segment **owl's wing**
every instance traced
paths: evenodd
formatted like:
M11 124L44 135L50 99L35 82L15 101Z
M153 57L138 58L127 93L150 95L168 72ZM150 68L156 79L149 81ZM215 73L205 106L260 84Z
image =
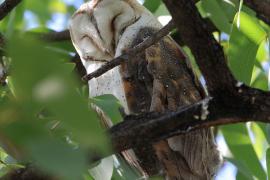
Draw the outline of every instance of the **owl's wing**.
M198 101L204 97L204 92L193 73L187 61L186 57L176 43L168 35L157 43L146 49L144 53L133 58L121 65L121 70L128 106L132 113L140 113L150 111L156 111L161 112L167 110L173 111L182 106L189 105ZM219 163L219 156L210 129L205 130L199 130L186 135L173 137L159 142L153 145L144 144L144 148L134 150L141 162L142 167L146 169L149 173L156 173L159 169L158 163L162 165L168 179L183 179L187 177L191 180L206 179L211 179ZM132 44L134 46L140 43L147 37L152 35L157 30L150 28L142 28ZM151 168L148 164L152 164Z

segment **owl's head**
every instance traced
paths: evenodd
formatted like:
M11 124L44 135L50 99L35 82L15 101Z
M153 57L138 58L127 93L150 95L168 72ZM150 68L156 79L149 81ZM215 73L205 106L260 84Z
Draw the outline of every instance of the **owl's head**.
M148 26L161 26L148 10L147 10L135 0L93 0L84 4L76 11L71 20L69 27L72 41L78 53L83 61L100 61L109 60L121 54L123 49L127 48L137 32L143 27Z

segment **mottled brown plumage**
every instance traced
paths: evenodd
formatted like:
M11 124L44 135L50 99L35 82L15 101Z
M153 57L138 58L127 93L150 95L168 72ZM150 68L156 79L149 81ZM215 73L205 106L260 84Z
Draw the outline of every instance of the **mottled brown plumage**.
M129 108L132 113L140 113L152 111L162 112L166 110L174 111L179 107L192 104L202 99L205 95L203 90L195 76L190 66L186 57L181 50L169 36L164 38L157 43L146 49L144 53L135 57L122 65L121 70L127 101ZM149 168L149 164L154 164L147 173L157 173L159 169L155 158L159 159L167 175L170 179L196 179L209 179L214 175L215 171L211 166L216 166L219 162L219 156L210 130L200 130L190 134L171 138L167 141L162 141L157 143L153 146L157 156L153 156L149 157L150 147L142 149L135 149L136 156L142 159L141 163L143 167ZM146 37L150 36L158 30L146 27L140 30L132 45L132 47L142 42ZM172 146L176 148L181 146L182 151L175 151ZM169 144L177 144L175 146Z

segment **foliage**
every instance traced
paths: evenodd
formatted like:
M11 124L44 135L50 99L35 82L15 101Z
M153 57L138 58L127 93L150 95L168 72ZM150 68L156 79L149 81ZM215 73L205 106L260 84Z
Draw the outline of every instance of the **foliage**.
M59 176L65 179L93 179L95 173L89 169L93 167L107 167L106 172L114 179L134 179L138 177L137 173L125 164L119 156L117 161L117 155L108 157L106 161L90 164L89 159L93 158L96 151L100 157L110 154L110 147L102 126L99 122L97 114L90 108L90 103L96 104L116 123L122 119L119 112L120 104L112 95L106 95L89 99L85 97L86 88L81 83L74 69L75 65L71 60L75 51L69 41L55 42L45 42L33 37L33 33L47 33L52 31L51 27L60 26L60 30L67 27L68 20L75 10L75 5L62 0L25 0L0 23L1 34L6 38L7 48L1 50L1 56L9 75L6 86L0 86L0 141L4 149L8 151L9 155L1 147L0 152L0 177L5 175L10 169L23 168L23 164L30 161L45 172ZM197 3L197 7L204 18L209 18L219 30L213 33L223 47L228 60L228 64L235 76L239 81L264 90L268 90L269 79L268 75L269 63L269 42L270 28L256 17L254 12L236 0L202 0ZM224 161L229 161L238 168L236 179L269 179L270 167L269 139L270 127L265 124L250 123L238 125L230 125L217 129L224 138L230 151L223 153ZM145 0L144 4L155 16L170 16L161 0ZM185 46L184 50L190 58L194 59L189 49ZM63 22L59 24L53 22L58 21L60 16Z

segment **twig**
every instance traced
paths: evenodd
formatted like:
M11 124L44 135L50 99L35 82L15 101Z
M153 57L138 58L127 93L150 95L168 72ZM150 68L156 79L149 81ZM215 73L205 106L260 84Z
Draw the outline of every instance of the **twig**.
M45 34L40 34L41 39L48 41L62 41L71 40L69 30L62 30L64 31L56 32L52 32Z
M12 11L14 7L15 8L22 0L5 0L0 6L0 20L2 20L6 15L7 17L8 13Z
M160 40L161 38L165 36L175 27L173 21L170 21L169 23L156 33L152 36L149 37L144 41L133 48L128 50L121 55L122 56L117 57L114 59L105 64L95 71L83 77L84 82L85 81L88 81L92 79L100 76L110 70L119 65L126 60L131 59L128 57L132 57L139 54L139 53L144 52L144 50Z

